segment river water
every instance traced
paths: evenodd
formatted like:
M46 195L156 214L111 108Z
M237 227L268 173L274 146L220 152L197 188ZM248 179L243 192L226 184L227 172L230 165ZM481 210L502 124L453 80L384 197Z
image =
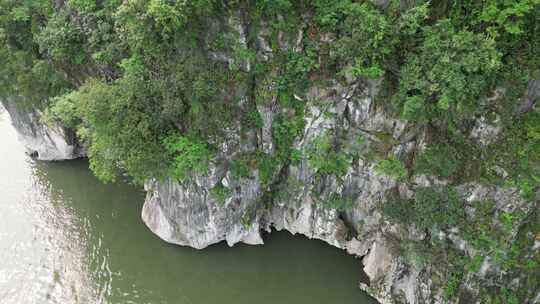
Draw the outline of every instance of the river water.
M267 304L324 304L366 304L377 303L357 288L361 267L359 261L324 243L280 232L267 237L265 246L236 246L232 248L219 244L200 251L164 243L145 227L140 218L144 194L141 189L124 183L105 185L96 180L88 169L88 163L83 160L50 163L35 161L25 155L23 147L10 123L8 113L0 109L0 265L0 304L92 303L131 304Z

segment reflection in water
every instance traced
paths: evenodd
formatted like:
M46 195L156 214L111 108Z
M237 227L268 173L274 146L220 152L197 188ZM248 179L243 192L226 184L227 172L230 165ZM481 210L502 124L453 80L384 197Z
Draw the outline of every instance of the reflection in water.
M140 219L140 215L144 194L139 188L123 183L103 185L92 176L85 161L44 163L31 161L25 155L6 119L0 121L0 188L6 190L0 198L0 301L7 304L44 303L116 303L157 304L164 303L193 304L232 303L237 304L314 303L375 303L356 287L361 263L336 249L319 242L293 237L286 233L273 234L263 247L237 246L232 249L220 244L201 251L166 244L148 231Z

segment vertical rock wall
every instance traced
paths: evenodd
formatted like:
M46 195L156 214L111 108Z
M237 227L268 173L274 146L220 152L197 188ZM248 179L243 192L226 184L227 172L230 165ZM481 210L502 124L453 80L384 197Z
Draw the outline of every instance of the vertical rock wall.
M2 101L2 104L11 117L11 121L25 147L29 154L41 160L58 160L73 159L86 156L85 148L80 144L73 130L64 127L56 123L46 124L41 121L42 113L34 109L21 109L14 101Z

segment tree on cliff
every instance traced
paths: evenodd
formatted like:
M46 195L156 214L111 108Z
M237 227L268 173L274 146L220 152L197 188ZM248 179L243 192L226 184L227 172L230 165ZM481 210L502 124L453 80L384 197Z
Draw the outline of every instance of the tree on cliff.
M264 186L277 184L287 166L306 158L319 176L332 175L340 179L355 162L362 143L347 148L339 143L340 134L333 134L336 139L318 138L307 152L294 149L294 143L303 138L309 102L324 106L324 101L307 101L310 89L378 79L383 85L376 104L394 117L407 121L412 129L424 131L426 147L402 159L394 157L379 159L377 154L393 141L378 133L381 149L371 152L377 172L403 183L411 182L410 176L428 175L448 181L445 187L420 188L412 198L389 201L383 209L390 222L417 226L429 234L442 227L462 224L465 238L476 245L477 256L449 256L447 299L453 298L463 275L475 271L488 253L496 256L506 274L518 268L528 276L529 285L539 284L534 275L540 261L534 260L523 267L517 266L527 258L522 233L510 240L512 225L534 216L512 213L498 215L496 222L489 218L490 202L484 202L472 221L459 205L454 187L471 181L518 188L523 197L532 204L540 185L540 112L535 106L537 94L525 94L529 84L540 77L540 0L441 1L281 0L184 0L65 0L0 0L0 98L16 99L21 106L40 108L49 119L58 120L76 131L89 147L90 168L104 181L114 181L120 174L127 174L140 184L149 178L186 180L193 174L205 174L220 148L232 138L248 147L250 139L264 133L273 139L272 150L257 142L251 151L241 151L230 164L236 178L249 178L251 170L256 169ZM495 142L482 147L471 137L472 131L481 119L497 123L501 131ZM525 297L519 290L503 290L501 281L485 299L493 303L508 302ZM406 247L415 253L425 252L434 264L438 250L445 247L432 238L429 243ZM264 110L273 109L272 126L265 126ZM499 229L501 237L490 236L491 229ZM342 210L347 204L335 203Z

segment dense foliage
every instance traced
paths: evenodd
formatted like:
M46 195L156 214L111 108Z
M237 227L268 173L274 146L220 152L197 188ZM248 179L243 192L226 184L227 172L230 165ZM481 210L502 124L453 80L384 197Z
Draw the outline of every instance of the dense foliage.
M523 198L533 205L540 187L540 112L535 101L525 98L528 85L540 76L540 0L436 1L294 0L197 0L187 1L165 0L0 0L0 98L45 111L47 121L58 121L75 130L89 148L90 167L103 181L111 181L125 173L140 183L150 178L174 178L182 181L192 174L206 173L222 147L237 132L240 143L262 132L271 132L273 147L255 146L235 156L228 165L234 178L250 178L255 170L265 187L277 182L285 167L305 159L321 179L330 176L340 179L361 156L359 151L366 147L363 139L351 147L342 145L340 134L328 134L314 139L306 151L298 151L293 145L305 135L307 90L313 86L323 87L330 78L342 83L355 79L380 79L384 89L377 100L387 115L407 121L426 137L413 156L389 155L393 140L380 140L378 151L371 151L365 161L372 161L376 172L397 182L413 184L414 178L423 175L445 181L440 186L417 188L413 199L397 197L381 206L386 219L398 224L412 225L433 235L426 242L402 245L406 256L422 256L424 261L435 261L442 246L435 232L460 226L462 235L477 248L476 256L457 255L448 259L446 298L454 298L464 275L475 271L486 256L493 256L507 275L519 269L530 275L529 285L539 284L533 273L539 269L539 257L529 258L524 251L530 243L525 231L538 231L535 225L513 227L527 216L537 223L536 215L515 213L493 214L495 207L489 202L477 202L474 215L464 213L466 203L457 194L456 187L470 181L518 188ZM486 303L516 303L528 295L506 288L503 276L491 285L495 291L484 294ZM498 125L499 133L494 141L480 145L470 134L479 120ZM353 200L332 192L325 205L342 211L351 206ZM229 189L219 184L210 193L223 203L229 194ZM273 109L276 115L271 126L265 126L262 108ZM267 37L270 45L261 45L259 34Z

